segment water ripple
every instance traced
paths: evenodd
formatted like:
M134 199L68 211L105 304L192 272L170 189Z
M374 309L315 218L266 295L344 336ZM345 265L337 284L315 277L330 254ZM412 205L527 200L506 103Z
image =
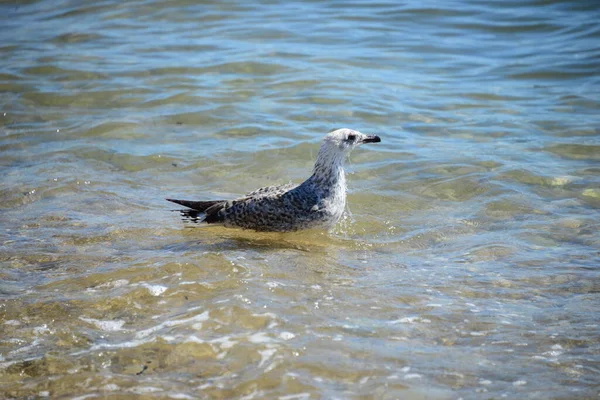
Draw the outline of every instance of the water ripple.
M81 2L41 0L0 5L0 105L0 211L0 379L7 397L161 396L179 398L366 398L595 397L600 349L597 336L600 182L600 81L600 10L594 2L565 0L406 2L381 1L240 3L216 1L158 0ZM382 145L358 150L350 158L348 211L333 233L261 234L202 226L182 217L163 197L230 198L266 184L298 182L308 176L323 133L344 125L382 136Z

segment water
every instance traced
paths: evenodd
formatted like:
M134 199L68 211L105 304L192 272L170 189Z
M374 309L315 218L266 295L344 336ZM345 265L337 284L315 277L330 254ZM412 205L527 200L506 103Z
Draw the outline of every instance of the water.
M463 399L478 398L596 398L600 392L599 264L600 258L600 8L594 1L490 1L266 2L262 3L162 1L41 1L0 4L0 163L1 173L0 390L5 398L283 398ZM184 221L165 197L204 199L230 198L267 184L303 181L309 174L322 135L339 126L381 135L382 143L358 149L350 159L348 214L333 233L262 234L202 226Z

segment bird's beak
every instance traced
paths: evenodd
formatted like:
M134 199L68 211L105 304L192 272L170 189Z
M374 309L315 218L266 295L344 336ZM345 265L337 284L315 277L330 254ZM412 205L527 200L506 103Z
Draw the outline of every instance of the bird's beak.
M373 135L369 135L362 139L362 143L376 143L381 142L381 140L379 136Z

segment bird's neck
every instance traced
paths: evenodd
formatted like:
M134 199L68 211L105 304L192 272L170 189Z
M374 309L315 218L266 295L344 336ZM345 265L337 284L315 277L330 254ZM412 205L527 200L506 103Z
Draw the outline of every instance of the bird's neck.
M322 147L318 155L313 169L313 173L310 179L319 186L327 189L329 196L340 196L345 197L346 187L344 168L344 153L335 149L329 149L325 147Z

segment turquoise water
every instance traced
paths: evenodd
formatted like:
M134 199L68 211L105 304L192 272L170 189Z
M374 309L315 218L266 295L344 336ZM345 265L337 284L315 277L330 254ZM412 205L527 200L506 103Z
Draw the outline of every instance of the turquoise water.
M592 1L325 2L201 3L184 1L80 2L43 0L0 4L0 392L7 398L371 398L375 399L596 398L600 392L599 264L600 260L600 7ZM383 143L357 149L348 162L348 211L332 233L261 234L189 223L165 197L204 199L234 197L267 184L299 182L308 176L323 134L340 126L380 135Z

